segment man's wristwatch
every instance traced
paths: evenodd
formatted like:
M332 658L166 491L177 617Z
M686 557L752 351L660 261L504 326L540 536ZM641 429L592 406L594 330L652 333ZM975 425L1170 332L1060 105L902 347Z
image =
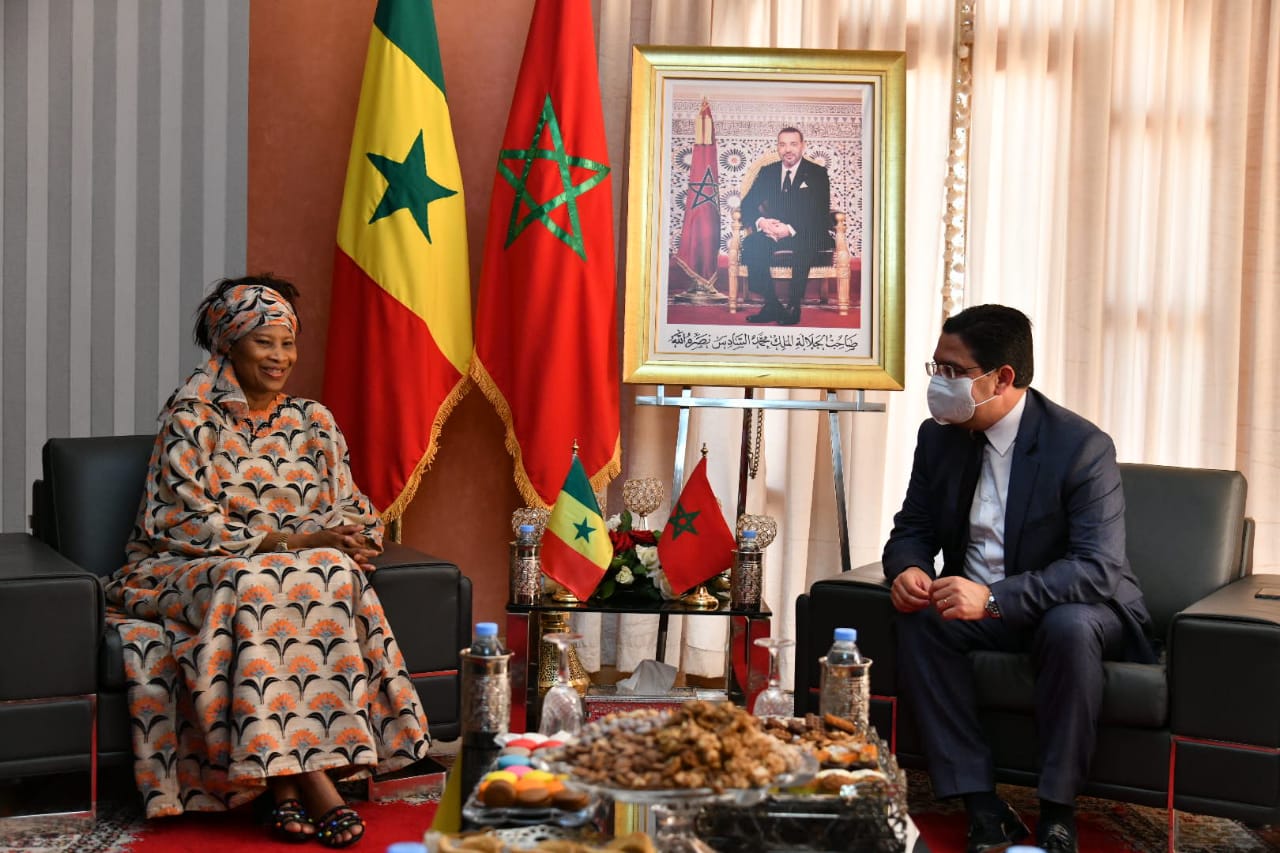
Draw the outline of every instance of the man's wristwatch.
M985 607L985 611L989 617L997 619L1001 618L1001 612L997 602L993 593L989 591L989 593Z

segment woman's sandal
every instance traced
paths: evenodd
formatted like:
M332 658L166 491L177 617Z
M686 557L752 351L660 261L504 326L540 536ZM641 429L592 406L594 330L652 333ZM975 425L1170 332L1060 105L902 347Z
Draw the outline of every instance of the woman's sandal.
M331 809L314 821L317 828L316 838L322 845L332 848L342 848L350 846L363 839L365 822L354 809L344 804ZM352 834L345 840L339 840L338 836L344 833L349 833L358 827L361 831L357 834Z
M316 832L302 829L290 829L289 825L294 824L300 827L311 826L313 822L301 802L292 798L273 803L268 808L264 805L271 802L269 793L265 798L262 811L265 823L270 827L274 835L283 840L293 843L300 843L309 841L316 837Z

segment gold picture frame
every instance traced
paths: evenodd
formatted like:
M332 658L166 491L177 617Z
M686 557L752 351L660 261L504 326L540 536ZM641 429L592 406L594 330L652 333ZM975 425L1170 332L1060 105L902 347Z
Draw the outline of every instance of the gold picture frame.
M899 390L903 387L905 84L904 52L636 46L633 56L623 379L628 383ZM790 197L819 210L824 182L829 188L830 210L823 222L827 231L802 243L801 231L766 215L780 210L747 190L766 175L792 192L787 176L769 165L781 158L806 174ZM783 248L794 243L810 268L804 284L792 284ZM806 164L797 164L781 143L794 146L798 135ZM770 275L759 261L762 242ZM744 199L757 216L741 211Z

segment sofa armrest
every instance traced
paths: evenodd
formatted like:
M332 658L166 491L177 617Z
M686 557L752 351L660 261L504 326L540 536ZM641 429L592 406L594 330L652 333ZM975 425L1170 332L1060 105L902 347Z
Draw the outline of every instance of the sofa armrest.
M0 534L0 649L0 701L85 695L97 692L98 647L103 635L105 610L104 595L98 578L69 561L47 545L26 533Z
M472 584L453 563L396 543L387 543L384 552L373 561L377 567L371 578L426 712L432 736L444 740L456 739L460 731L460 697L459 650L469 644L472 613Z
M820 668L818 661L829 649L835 627L851 627L857 630L859 651L874 661L871 670L871 693L883 696L897 695L896 676L896 635L893 628L895 610L890 600L890 585L884 578L882 565L877 562L815 580L807 593L798 597L796 604L797 646L795 660L795 687L798 708L802 709L803 698L809 691L818 689Z
M1280 575L1250 575L1221 588L1173 616L1168 661L1171 702L1171 728L1174 735L1280 749L1280 600L1255 598L1255 593L1263 587L1280 588Z
M458 669L458 651L469 644L471 628L471 583L453 563L398 543L387 543L384 552L373 561L377 569L372 576L374 585L411 673Z

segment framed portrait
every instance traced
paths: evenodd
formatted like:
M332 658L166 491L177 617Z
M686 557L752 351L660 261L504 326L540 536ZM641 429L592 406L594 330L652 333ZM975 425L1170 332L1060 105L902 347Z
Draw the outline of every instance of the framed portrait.
M638 383L842 389L901 389L903 380L905 53L891 52L637 46L633 58L623 381Z

